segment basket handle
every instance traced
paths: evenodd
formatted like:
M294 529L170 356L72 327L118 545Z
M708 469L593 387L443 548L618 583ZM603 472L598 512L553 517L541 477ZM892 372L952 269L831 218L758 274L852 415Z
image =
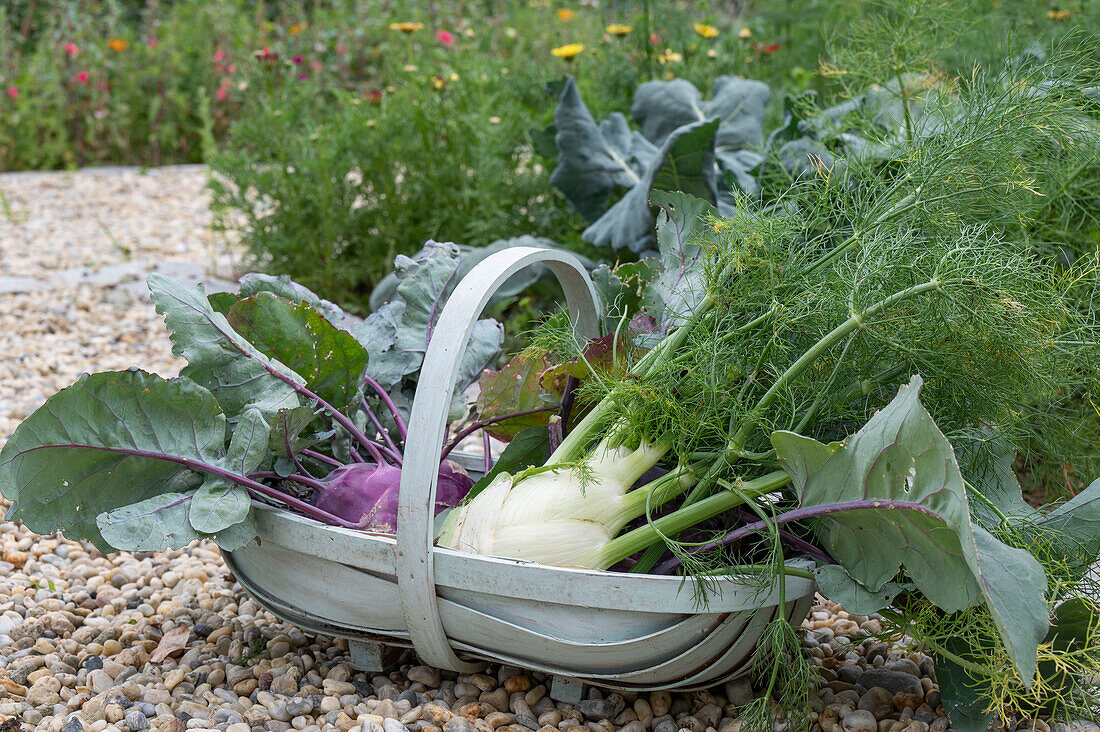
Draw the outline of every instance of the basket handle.
M399 492L396 541L396 569L403 612L413 645L423 661L437 667L468 673L478 671L482 665L459 660L450 646L438 612L433 559L433 523L439 461L461 357L465 352L473 327L495 291L516 272L535 264L545 264L560 282L578 338L597 337L599 320L597 297L586 269L574 255L560 250L529 247L516 247L493 254L474 267L459 283L441 313L424 358L411 411Z

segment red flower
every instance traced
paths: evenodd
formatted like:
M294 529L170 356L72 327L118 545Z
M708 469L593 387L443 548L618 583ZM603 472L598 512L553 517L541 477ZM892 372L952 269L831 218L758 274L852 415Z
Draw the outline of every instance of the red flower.
M780 43L766 44L754 43L753 46L755 52L759 55L769 55L778 51L780 47Z
M83 84L87 84L89 80L89 73L86 71L80 71L75 75L74 80L78 83Z
M365 96L369 103L376 104L380 103L383 99L383 91L367 91Z
M148 40L147 44L149 48L154 49L159 45L159 38L153 37Z
M222 62L226 57L226 53L222 50L217 50L213 56L213 60L217 62Z
M229 94L225 88L219 87L216 92L216 99L221 102L227 101Z
M455 38L453 34L445 30L440 29L435 33L437 40L438 40L445 45L452 45Z
M13 99L18 99L19 91L17 87L13 85L7 88L6 92L9 97Z
M299 55L296 55L292 57L292 62L296 65L300 65L305 62L303 56Z
M279 58L279 54L273 51L268 47L264 47L252 53L259 60L265 62L271 62L275 61Z
M67 55L71 57L75 57L79 53L79 49L77 45L71 41L64 44L64 49Z
M655 33L650 35L650 41L653 46L658 46L660 43L660 37Z

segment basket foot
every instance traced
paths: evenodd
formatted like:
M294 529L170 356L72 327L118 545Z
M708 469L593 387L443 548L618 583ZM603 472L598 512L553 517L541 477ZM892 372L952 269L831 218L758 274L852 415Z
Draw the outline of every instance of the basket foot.
M348 645L351 665L358 671L369 672L381 672L396 661L401 649L395 648L371 641L348 639Z
M554 675L552 681L549 695L553 700L571 704L575 704L584 698L586 684L579 679Z

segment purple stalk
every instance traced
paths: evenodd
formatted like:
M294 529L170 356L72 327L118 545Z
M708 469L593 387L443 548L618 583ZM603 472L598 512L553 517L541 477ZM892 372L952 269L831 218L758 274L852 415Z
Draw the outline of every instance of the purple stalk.
M387 463L373 441L368 438L350 419L326 401L303 385L298 384L292 379L264 363L264 368L277 378L308 399L314 400L331 415L334 420L347 430L354 440L367 450L379 465Z
M398 409L386 391L381 385L368 375L364 374L363 379L377 394L390 413L393 418L401 436L403 443L407 437L407 427Z
M396 444L390 436L388 430L383 427L380 420L369 405L365 398L361 400L361 405L372 424L386 443L388 447L397 460L399 465L402 464L402 460L400 451Z
M305 515L323 522L347 528L356 528L356 524L347 521L315 507L309 504L249 478L210 464L178 456L136 449L70 443L54 445L44 445L31 448L25 452L53 448L73 448L94 450L157 460L179 464L193 470L207 473L225 478L254 492L285 503L297 509Z
M250 478L256 478L279 479L297 483L319 491L329 490L329 486L317 479L310 476L296 474L292 474L285 477L271 471L259 471L248 474Z
M335 467L343 467L343 463L331 457L310 449L304 448L299 452L306 456Z
M290 436L288 432L284 434L284 442L287 452L297 469L302 473L308 476L312 477L308 470L304 467L293 450L290 443Z
M487 426L509 419L554 410L558 407L550 406L541 408L521 411L473 423L456 434L454 438L445 446L440 461L444 460L450 453L461 441L474 432Z
M559 416L561 417L562 427L563 431L567 428L570 415L575 399L575 395L579 380L574 376L570 375L567 378L563 396L560 406Z
M885 509L914 510L938 518L938 514L919 503L877 499L867 499L855 501L829 504L794 509L775 516L772 520L772 524L777 526L787 523L830 514L856 510ZM695 551L701 552L720 548L735 542L751 534L768 528L768 523L762 520L758 520L728 533L719 539L699 547ZM656 573L668 573L680 563L675 557L660 565ZM826 554L830 563L835 562Z

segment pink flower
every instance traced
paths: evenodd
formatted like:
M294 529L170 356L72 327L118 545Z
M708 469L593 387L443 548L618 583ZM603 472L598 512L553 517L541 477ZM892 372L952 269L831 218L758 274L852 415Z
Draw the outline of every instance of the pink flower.
M64 49L68 56L74 57L79 54L79 49L77 45L71 41L64 44Z
M222 62L226 57L226 53L222 50L217 50L213 56L213 60L217 62Z
M348 53L349 47L345 44L338 44L335 49L337 53L342 55Z
M9 97L13 99L17 99L19 94L18 87L13 85L7 88L6 92Z
M86 71L80 71L75 75L74 80L78 83L83 84L87 84L89 80L89 73Z
M307 80L309 78L309 74L307 73L300 73L297 77L298 80L301 81Z
M304 62L304 58L300 55L296 55L292 57L292 62L296 65L300 65Z
M219 87L216 92L216 99L220 102L224 102L228 100L229 94L225 88Z
M159 44L159 38L153 37L148 40L147 44L149 48L156 49Z
M322 70L323 66L322 62L316 60L310 61L310 66L313 71L318 72Z
M440 29L435 34L438 41L439 41L445 45L452 45L454 41L454 35L448 31Z

